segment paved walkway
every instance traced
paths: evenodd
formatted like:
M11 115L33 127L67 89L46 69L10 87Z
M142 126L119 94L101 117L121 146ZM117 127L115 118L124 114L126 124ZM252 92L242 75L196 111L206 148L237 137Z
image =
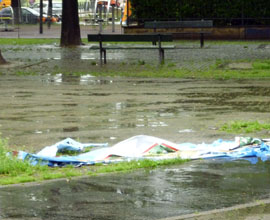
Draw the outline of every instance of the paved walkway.
M39 25L29 25L9 26L9 31L5 31L4 27L0 25L0 38L60 38L61 30L61 24L57 24L51 25L50 29L45 23L43 26L43 32L44 33L40 34L40 29ZM95 25L82 25L80 26L81 32L81 37L83 38L87 38L87 34L94 33L98 33L99 31L99 26ZM120 25L115 25L115 32L112 32L112 26L110 25L106 25L108 26L103 27L103 33L114 33L118 34L123 32L123 31Z
M213 220L215 219L222 220L269 220L270 218L270 199L264 199L266 200L262 200L251 203L240 205L235 206L227 208L220 209L207 211L205 212L195 214L191 214L178 216L161 219L159 220Z

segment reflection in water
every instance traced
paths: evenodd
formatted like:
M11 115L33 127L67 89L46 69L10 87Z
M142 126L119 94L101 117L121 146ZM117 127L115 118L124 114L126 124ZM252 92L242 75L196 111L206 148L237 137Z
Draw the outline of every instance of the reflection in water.
M193 161L180 166L165 167L152 170L145 170L129 173L113 175L106 175L86 178L75 180L65 180L43 184L37 184L33 186L9 187L0 189L0 218L9 218L14 217L22 219L28 219L36 217L50 219L118 219L156 219L179 215L204 211L217 208L228 207L241 203L248 203L269 196L270 182L269 163L259 163L253 166L248 162L243 160L231 162L220 160L210 160L208 161Z
M72 132L79 131L79 127L65 127L67 128L63 128L63 132Z
M76 48L77 47L73 48L61 48L61 61L65 62L69 62L73 61L78 62L81 60L81 54L82 52L80 48Z
M64 83L68 83L79 84L80 82L80 76L72 76L74 75L70 76L72 75L62 74L62 82Z
M81 76L72 74L73 73L77 71L78 64L79 66L81 61L82 51L79 49L81 48L61 48L61 58L59 63L60 69L67 70L65 71L70 72L70 75L66 74L62 74L62 82L67 83L75 83L79 84L81 81L80 77Z

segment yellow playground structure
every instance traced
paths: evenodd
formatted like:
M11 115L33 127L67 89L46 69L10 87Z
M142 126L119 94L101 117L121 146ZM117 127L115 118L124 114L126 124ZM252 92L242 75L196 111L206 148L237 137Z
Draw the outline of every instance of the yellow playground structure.
M5 7L7 7L11 5L11 0L0 0L0 10Z
M130 0L126 0L125 4L124 5L124 10L122 18L122 26L128 26L128 17L130 17L132 13L131 9L131 5Z

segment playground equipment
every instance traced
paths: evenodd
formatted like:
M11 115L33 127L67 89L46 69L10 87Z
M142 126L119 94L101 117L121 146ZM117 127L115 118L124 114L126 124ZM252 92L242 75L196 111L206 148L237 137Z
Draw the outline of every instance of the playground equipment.
M121 9L120 5L121 5L122 0L94 0L94 18L91 20L95 23L98 23L99 27L99 33L103 32L102 31L102 27L105 22L107 25L110 20L112 24L112 32L115 32L115 20L118 20L119 16L119 9ZM115 8L117 13L115 15Z
M120 9L120 7L122 0L94 0L94 18L103 19L104 21L108 21L109 17L109 14L112 13L113 15L115 8Z
M0 10L3 8L10 6L11 6L11 0L0 0Z
M11 6L10 6L3 8L0 12L0 28L1 32L2 30L6 31L10 31L14 30L14 14L13 10Z
M131 5L130 0L126 0L125 4L124 5L124 10L123 15L121 21L122 26L128 26L129 24L129 18L131 15L132 14L131 9Z

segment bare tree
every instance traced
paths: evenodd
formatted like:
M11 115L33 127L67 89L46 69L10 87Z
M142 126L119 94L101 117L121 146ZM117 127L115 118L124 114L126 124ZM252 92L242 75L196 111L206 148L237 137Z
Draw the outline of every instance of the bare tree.
M6 64L7 63L5 59L3 57L1 53L1 49L0 52L0 66L2 64Z
M78 1L76 0L63 0L62 3L62 16L61 37L61 41L60 45L63 46L73 46L80 45L82 44L81 39L78 10Z

